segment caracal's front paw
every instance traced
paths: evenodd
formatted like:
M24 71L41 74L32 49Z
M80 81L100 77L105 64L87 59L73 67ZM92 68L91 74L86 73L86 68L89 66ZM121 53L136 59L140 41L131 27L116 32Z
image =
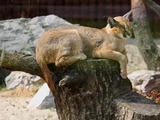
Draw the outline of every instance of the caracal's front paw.
M81 54L78 56L80 60L84 60L88 58L87 57L85 54Z
M67 60L68 62L68 57L62 57L57 61L59 62L55 62L55 65L59 67L64 66L68 66Z
M127 72L123 72L122 70L121 74L121 76L123 79L127 79Z

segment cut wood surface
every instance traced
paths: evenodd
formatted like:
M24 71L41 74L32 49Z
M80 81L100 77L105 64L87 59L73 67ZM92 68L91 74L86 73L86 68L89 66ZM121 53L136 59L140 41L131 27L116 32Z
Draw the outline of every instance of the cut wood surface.
M137 93L131 92L119 98L114 100L114 104L113 105L115 114L114 115L113 120L160 120L160 105L159 105L148 99L142 96Z

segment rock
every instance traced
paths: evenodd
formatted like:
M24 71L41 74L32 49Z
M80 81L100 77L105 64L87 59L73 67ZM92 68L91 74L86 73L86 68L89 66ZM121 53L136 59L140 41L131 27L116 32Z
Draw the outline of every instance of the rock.
M34 75L32 75L28 73L17 71L13 71L15 72L11 72L5 79L5 82L8 90L9 89L15 89L20 86L22 86L27 89L28 88L32 86L36 83L40 82L43 80L39 77Z
M140 71L136 71L128 75L128 77L130 80L132 84L133 89L135 89L141 92L149 92L154 89L160 86L160 71L143 70L142 70L138 70Z
M36 42L39 38L42 33L48 29L56 27L62 25L70 25L72 24L59 17L54 15L49 15L47 16L36 17L31 19L26 18L14 19L0 21L0 54L3 49L7 51L9 50L13 51L24 52L22 53L34 54L35 52L35 47L34 47Z
M128 60L129 62L127 66L127 70L129 74L133 72L134 71L140 70L144 69L142 70L147 70L147 66L143 59L143 58L140 53L137 46L135 44L134 46L135 39L130 39L125 42L127 42L125 46L127 52Z
M51 108L51 107L55 108L54 99L54 97L51 92L50 89L49 89L47 84L45 83L34 96L29 103L28 108L37 108L42 109Z
M69 24L67 21L61 18L61 19L58 17L54 15L48 15L47 17L46 15L44 22L45 22L44 25L48 26L52 25L54 27L64 24ZM55 23L56 23L56 24L55 25ZM71 24L70 23L70 25L71 25Z

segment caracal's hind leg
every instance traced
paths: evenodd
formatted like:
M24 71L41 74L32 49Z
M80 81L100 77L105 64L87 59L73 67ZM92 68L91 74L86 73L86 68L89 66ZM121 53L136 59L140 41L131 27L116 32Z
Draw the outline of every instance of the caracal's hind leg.
M79 60L84 60L88 57L83 53L79 53L79 54L71 56L70 55L66 56L62 56L57 62L56 60L56 64L55 62L56 66L68 66L74 63Z
M98 50L95 50L92 56L96 58L106 58L118 61L120 63L121 69L121 74L122 78L126 79L127 77L127 66L128 60L127 56L119 52L110 50L105 51L101 49L96 49Z
M48 86L52 92L54 94L56 90L55 91L55 86L53 82L51 73L46 63L39 63L39 65L43 74L45 82L49 85Z

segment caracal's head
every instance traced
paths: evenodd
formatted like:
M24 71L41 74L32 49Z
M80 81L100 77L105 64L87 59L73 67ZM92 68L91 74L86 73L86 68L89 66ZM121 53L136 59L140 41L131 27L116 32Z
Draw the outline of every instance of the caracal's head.
M121 16L117 16L119 17L113 17L115 18L109 17L108 19L108 23L106 27L106 32L110 34L112 34L117 37L124 38L130 38L132 35L132 26L130 21L128 21L130 20L126 18Z

